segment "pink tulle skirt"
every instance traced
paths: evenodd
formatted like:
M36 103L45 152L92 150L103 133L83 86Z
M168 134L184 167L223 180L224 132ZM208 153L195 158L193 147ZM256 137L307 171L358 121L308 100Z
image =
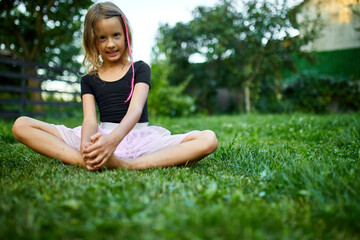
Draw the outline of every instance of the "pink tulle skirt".
M189 132L184 134L178 134L172 135L167 129L157 126L148 126L148 123L137 123L133 129L127 134L117 147L114 153L117 156L123 159L127 159L136 158L151 153L180 144L186 136L196 131ZM80 151L81 135L81 126L74 128L69 128L63 125L53 125L56 127L66 144ZM101 123L98 128L98 132L107 134L117 127L118 124L114 123Z

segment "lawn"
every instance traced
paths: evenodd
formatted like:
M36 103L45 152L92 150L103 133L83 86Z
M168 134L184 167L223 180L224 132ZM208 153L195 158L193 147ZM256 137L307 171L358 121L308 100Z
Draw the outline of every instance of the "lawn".
M289 115L253 115L220 116L170 119L166 118L155 118L150 124L164 126L175 134L194 129L213 129L218 136L219 146L216 152L197 164L190 167L157 168L142 171L116 170L97 172L89 172L79 167L65 165L55 159L49 159L33 152L14 140L11 133L11 122L0 121L0 239L360 239L360 114L322 115L299 114ZM72 128L81 123L81 119L47 119L54 123L64 123Z

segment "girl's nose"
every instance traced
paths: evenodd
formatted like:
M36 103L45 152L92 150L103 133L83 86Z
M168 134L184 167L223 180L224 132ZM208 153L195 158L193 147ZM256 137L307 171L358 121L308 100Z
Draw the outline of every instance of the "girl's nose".
M113 41L111 40L109 40L107 46L110 48L114 47L115 45Z

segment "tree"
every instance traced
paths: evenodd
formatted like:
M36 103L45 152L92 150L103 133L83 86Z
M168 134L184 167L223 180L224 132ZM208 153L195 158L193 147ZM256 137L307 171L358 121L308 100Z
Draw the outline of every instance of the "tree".
M160 28L158 40L158 46L171 63L178 66L177 74L172 78L181 79L185 75L195 74L188 71L193 69L189 59L195 54L202 56L205 60L204 64L207 72L201 80L197 75L193 79L201 83L199 87L209 89L211 94L203 93L210 105L214 104L207 98L214 95L214 88L221 86L242 89L244 93L244 99L246 112L251 112L251 92L256 92L263 79L274 79L279 82L283 69L290 69L295 72L296 67L292 57L295 53L303 55L308 55L301 51L301 47L316 38L318 30L317 19L306 22L306 32L300 37L294 37L293 33L299 27L295 21L291 21L295 14L290 11L286 0L272 2L251 0L242 2L241 5L236 6L237 1L225 0L214 7L197 7L193 13L194 17L188 24L178 23L172 28L166 25Z
M206 66L201 64L191 64L189 61L190 56L198 51L199 48L193 27L189 24L177 23L173 28L166 24L160 27L158 31L157 43L152 52L160 59L165 58L167 63L172 66L172 71L168 75L168 81L173 85L181 85L186 80L191 79L187 85L187 93L191 96L196 96L197 102L198 110L211 109L212 104L208 104L213 87L212 88L211 71L206 71Z
M92 0L84 0L80 1L70 0L2 0L0 3L0 48L10 50L13 56L26 60L44 63L51 65L60 65L74 68L80 67L79 63L76 59L80 52L81 26L81 19L88 7L92 4ZM41 84L39 81L29 80L29 86L36 88L40 88ZM42 99L40 93L32 93L32 98L37 100ZM26 69L29 74L36 74L36 69Z

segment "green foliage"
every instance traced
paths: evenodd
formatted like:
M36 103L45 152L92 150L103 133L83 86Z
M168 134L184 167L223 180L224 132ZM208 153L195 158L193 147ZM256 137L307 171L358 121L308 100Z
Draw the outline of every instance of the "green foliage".
M283 69L296 70L295 63L292 57L293 53L309 55L300 51L300 47L313 40L317 35L318 27L316 23L317 19L303 23L302 27L307 30L302 37L293 37L291 33L299 26L290 19L290 10L286 1L278 1L274 2L253 0L240 3L226 0L219 2L215 7L197 7L193 13L194 18L189 23L178 23L173 27L166 25L160 27L157 48L175 67L175 72L169 76L170 81L175 83L182 82L185 76L194 75L193 81L189 85L186 91L194 93L198 96L197 105L211 109L214 101L214 88L221 87L235 88L243 90L248 88L252 91L245 91L245 102L250 109L250 99L255 99L260 87L262 79L280 80ZM201 55L205 61L201 64L195 64L191 61L192 57ZM240 99L239 106L244 100ZM200 75L200 69L204 72ZM250 92L256 96L251 96Z
M291 103L284 101L283 96L282 82L275 82L267 79L262 81L259 88L258 92L256 92L256 98L253 99L254 108L256 112L261 113L286 113L293 112L293 108L286 106Z
M286 86L284 93L285 102L289 102L292 107L292 110L299 111L323 113L324 112L332 112L347 111L351 110L356 111L360 110L360 80L351 80L344 78L316 74L310 72L311 73L303 73L295 76L291 83Z
M163 61L154 59L151 65L152 83L152 87L149 94L148 103L149 111L151 116L188 116L195 111L195 101L194 97L189 96L183 92L191 79L191 78L184 79L182 83L177 86L170 85L168 78L169 75L172 71L173 67L169 65L167 61Z
M80 53L81 25L81 18L84 13L92 3L92 0L72 1L55 0L47 1L43 0L39 1L23 0L7 0L0 2L0 43L5 45L5 48L11 51L13 55L23 59L45 63L49 63L66 67L79 67L80 65L76 58Z
M14 140L11 135L11 122L0 121L0 239L235 239L359 239L360 217L360 184L357 174L360 170L360 114L322 115L293 114L289 115L249 115L187 118L157 118L154 124L162 125L176 134L193 129L214 129L219 141L219 148L215 153L191 167L158 168L141 171L118 170L97 172L90 172L75 166L64 165L57 160L40 156ZM81 119L52 119L51 123L64 124L73 127L81 123Z
M295 74L289 71L284 71L283 75L286 81L279 82L275 82L268 80L262 82L258 94L259 98L253 100L255 107L258 112L290 112L294 111L317 112L321 113L326 112L334 112L359 111L359 96L360 60L359 56L360 52L360 47L353 49L348 49L331 51L313 52L313 58L311 63L296 54L293 58L296 63L296 68L299 73Z

